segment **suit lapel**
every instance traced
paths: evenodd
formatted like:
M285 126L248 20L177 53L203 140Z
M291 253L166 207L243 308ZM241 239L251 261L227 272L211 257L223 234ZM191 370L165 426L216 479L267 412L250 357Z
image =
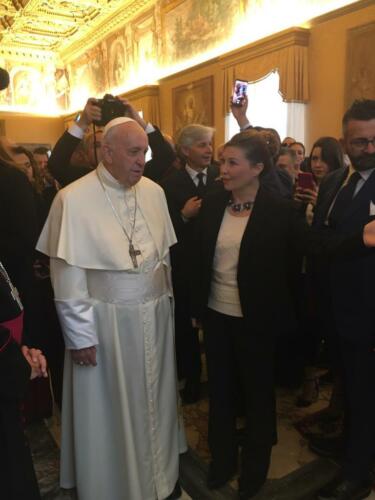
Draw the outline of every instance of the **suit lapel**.
M204 237L209 246L209 253L212 254L212 259L215 251L216 244L218 235L230 195L230 192L224 191L218 195L217 202L212 205L207 215L207 224L205 224L205 233Z
M181 185L183 185L189 188L190 192L192 190L194 190L195 193L197 189L195 184L189 173L187 172L186 168L182 168L184 169L180 170L181 174Z
M207 169L207 186L209 186L213 184L215 182L219 175L219 173L218 169L214 165L210 165Z
M318 223L318 224L322 224L326 221L329 210L333 203L336 196L348 174L348 168L346 168L341 171L338 171L336 175L331 178L330 182L326 184L323 189L321 194L322 198L321 204L318 210L315 214L315 217Z
M268 228L273 226L273 220L270 209L273 202L273 196L264 188L260 187L258 192L252 212L245 229L240 248L240 260L242 255L247 255L250 248L253 242L259 242L263 234L266 233Z
M375 176L373 171L371 175L367 180L348 206L348 208L343 215L343 219L353 218L355 213L362 209L367 210L367 216L369 213L369 202L375 200Z

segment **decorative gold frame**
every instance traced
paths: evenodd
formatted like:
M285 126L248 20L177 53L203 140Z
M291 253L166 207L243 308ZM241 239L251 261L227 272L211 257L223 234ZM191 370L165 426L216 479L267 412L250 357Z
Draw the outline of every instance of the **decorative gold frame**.
M349 107L355 99L375 99L375 67L373 63L374 59L375 35L375 21L361 26L353 28L347 31L346 62L345 97L345 106Z
M193 123L198 123L209 126L213 126L214 120L213 77L211 76L177 87L172 90L173 127L174 137L176 137L182 128L187 125Z

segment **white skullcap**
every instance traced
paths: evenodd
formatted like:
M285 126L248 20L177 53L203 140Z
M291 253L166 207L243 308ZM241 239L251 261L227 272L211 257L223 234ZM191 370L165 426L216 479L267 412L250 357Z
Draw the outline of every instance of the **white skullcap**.
M135 120L132 119L127 117L118 117L114 119L113 119L107 123L108 124L104 127L103 134L103 138L105 138L107 134L110 129L123 123L131 122L135 122L136 124Z

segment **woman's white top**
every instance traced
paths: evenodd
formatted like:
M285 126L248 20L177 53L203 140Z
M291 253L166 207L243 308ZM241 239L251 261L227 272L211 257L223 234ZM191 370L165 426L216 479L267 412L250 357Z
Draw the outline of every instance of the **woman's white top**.
M226 209L221 225L217 240L213 264L213 269L210 294L208 303L208 307L223 314L236 317L243 317L240 301L237 280L237 271L240 247L243 235L248 221L248 217L240 217L232 215L229 210Z

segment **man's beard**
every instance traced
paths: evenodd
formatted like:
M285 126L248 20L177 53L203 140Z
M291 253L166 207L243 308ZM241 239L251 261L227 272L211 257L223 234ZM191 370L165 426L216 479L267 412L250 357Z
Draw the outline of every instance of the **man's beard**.
M350 159L354 168L358 171L363 171L375 168L375 153L370 154L364 153L356 157L349 156Z

